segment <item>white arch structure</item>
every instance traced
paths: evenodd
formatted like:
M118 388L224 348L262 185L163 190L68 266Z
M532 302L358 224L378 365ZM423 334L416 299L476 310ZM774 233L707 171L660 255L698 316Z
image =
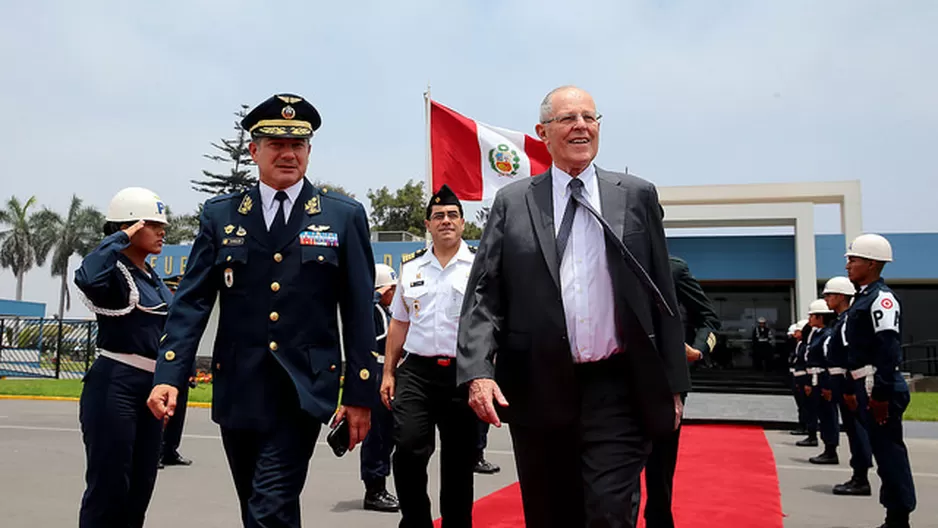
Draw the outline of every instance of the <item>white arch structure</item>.
M841 213L841 228L847 243L862 233L862 221L860 181L853 180L838 182L818 182L658 187L659 199L665 210L665 228L745 227L788 226L794 227L796 255L795 304L797 318L807 313L808 305L817 295L814 206L818 204L839 204Z

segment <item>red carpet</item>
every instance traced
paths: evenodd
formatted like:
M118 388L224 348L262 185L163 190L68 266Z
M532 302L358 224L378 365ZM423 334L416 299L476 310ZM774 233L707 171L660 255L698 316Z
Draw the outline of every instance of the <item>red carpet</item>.
M676 526L683 528L700 528L716 526L728 526L736 528L779 528L783 526L779 487L773 454L762 430L756 427L699 425L685 427L682 431L678 463L675 479L673 508ZM512 528L524 526L519 484L515 483L476 501L474 509L474 526L478 528ZM639 528L644 526L644 521L640 520Z

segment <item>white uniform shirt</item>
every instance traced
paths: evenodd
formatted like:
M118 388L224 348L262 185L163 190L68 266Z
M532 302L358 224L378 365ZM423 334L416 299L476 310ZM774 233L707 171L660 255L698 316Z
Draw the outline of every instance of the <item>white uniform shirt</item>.
M275 198L277 191L263 182L259 182L259 189L263 214L266 225L269 230L275 216L279 209L279 203ZM288 196L283 203L285 217L285 221L289 224L290 215L293 205L296 201L303 187L305 180L301 178L299 181L284 190Z
M440 356L455 357L458 325L462 303L474 257L473 253L465 241L461 241L460 248L444 269L433 253L432 246L422 255L403 264L398 285L390 307L393 319L410 323L404 345L405 352L429 357Z
M572 356L576 363L594 362L610 357L619 349L616 331L613 287L606 255L606 243L602 227L597 219L583 207L577 207L564 257L560 269L560 280L565 317ZM569 183L572 177L553 165L552 172L553 208L555 236L559 231L570 194ZM602 213L595 166L591 164L578 178L583 182L583 196L597 212Z

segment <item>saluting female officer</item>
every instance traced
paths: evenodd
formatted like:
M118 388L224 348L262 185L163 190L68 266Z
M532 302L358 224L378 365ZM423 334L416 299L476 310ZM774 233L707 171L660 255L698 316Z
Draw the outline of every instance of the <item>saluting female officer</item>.
M75 276L75 283L84 295L83 299L98 321L97 346L100 353L84 378L79 415L86 456L86 488L81 501L79 526L83 528L98 527L143 527L145 514L154 487L160 453L161 425L147 407L161 334L172 294L146 261L148 255L161 253L166 223L165 206L156 194L144 188L126 188L116 194L109 205L104 228L105 238L97 248L85 257Z

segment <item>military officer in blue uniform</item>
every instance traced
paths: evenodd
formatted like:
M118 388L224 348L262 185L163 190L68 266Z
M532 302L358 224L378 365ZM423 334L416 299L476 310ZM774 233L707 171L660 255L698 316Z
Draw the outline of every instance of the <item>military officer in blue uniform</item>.
M795 357L793 365L793 377L796 390L803 397L802 406L807 437L795 443L800 447L814 447L818 445L817 433L818 429L818 419L816 407L811 404L809 395L812 378L807 372L806 360L809 345L814 329L805 319L798 323L804 323L801 329L801 339L796 348Z
M802 329L807 323L806 319L792 324L788 330L788 335L791 341L791 349L788 359L791 388L796 405L798 420L798 427L789 433L794 436L803 436L808 434L806 423L804 400L804 393L800 388L796 378L796 367L801 349L802 337ZM802 370L802 375L806 374Z
M220 425L223 443L239 499L244 527L300 527L299 496L306 479L310 459L322 424L347 418L351 448L364 439L370 426L370 410L377 397L373 306L374 263L365 211L359 202L328 189L314 187L305 179L311 137L321 124L320 114L309 102L294 94L276 94L250 111L240 124L253 136L249 148L259 173L259 184L248 191L210 199L203 205L199 230L162 339L149 407L161 419L173 413L177 394L187 382L200 339L217 296L220 311L212 358L213 392L212 419ZM345 355L343 397L338 405L341 371L339 311Z
M823 453L808 460L814 464L839 464L838 450L840 434L837 408L831 394L827 368L826 348L836 315L823 298L811 302L809 308L809 324L812 328L807 347L805 368L809 381L805 386L805 394L807 398L807 404L818 418L821 437L824 447Z
M834 495L849 495L868 496L872 494L868 478L868 471L872 466L872 454L867 431L868 426L857 425L858 415L846 407L843 397L845 383L854 381L849 376L847 360L848 353L844 339L845 333L845 324L851 302L857 291L847 277L833 277L826 283L823 294L828 306L838 314L830 335L825 346L828 366L827 371L828 388L831 400L838 406L851 453L850 465L853 470L853 475L847 482L833 486Z
M867 425L872 451L881 481L880 502L886 509L886 519L880 528L905 528L909 526L909 516L917 504L908 452L903 440L902 416L910 401L909 389L899 369L902 359L900 326L901 316L899 301L880 276L884 267L893 258L891 245L884 237L874 234L863 234L853 240L846 253L848 278L857 288L857 294L848 312L843 331L848 353L847 363L853 383L846 383L844 400L847 407L858 414L857 424ZM861 403L869 395L869 415Z
M156 480L161 438L160 423L146 408L161 336L172 294L146 262L148 255L161 253L166 223L165 206L156 194L146 189L131 187L118 192L109 205L104 232L106 236L99 246L85 257L75 275L75 281L88 308L96 315L98 356L85 376L79 404L79 418L86 456L86 487L81 502L78 525L82 528L118 527L142 527Z

